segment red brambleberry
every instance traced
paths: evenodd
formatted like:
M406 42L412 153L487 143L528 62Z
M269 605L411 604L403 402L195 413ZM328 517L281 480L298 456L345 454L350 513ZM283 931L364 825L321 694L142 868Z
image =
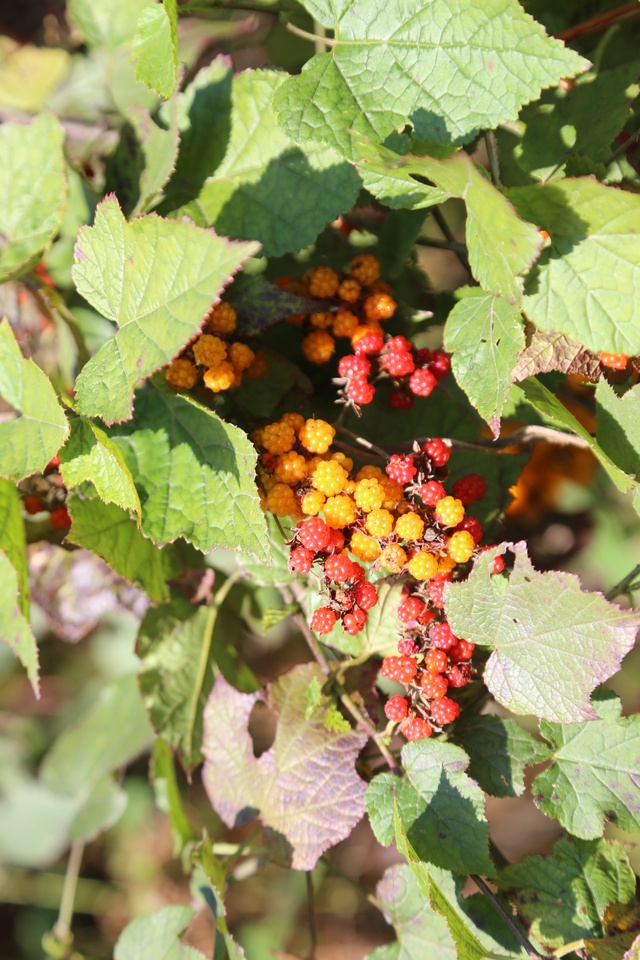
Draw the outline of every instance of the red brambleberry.
M381 671L382 675L390 680L397 681L403 683L408 683L417 675L417 663L414 657L408 656L388 656L383 659Z
M395 722L400 722L405 719L408 713L408 704L406 698L399 695L397 695L390 698L385 705L384 710L386 718Z
M449 372L451 368L451 362L449 357L443 351L435 350L432 356L432 361L429 368L435 377L439 380L443 379Z
M484 478L478 474L472 473L462 477L453 483L451 490L452 496L460 500L466 506L483 499L487 492L488 488L487 484Z
M388 353L384 359L382 365L385 370L394 378L399 378L407 375L413 373L415 366L411 353L403 350L396 350Z
M402 485L409 483L417 473L412 455L403 455L393 454L385 469L388 476L393 480Z
M378 601L378 594L375 585L367 581L356 584L355 591L355 596L356 602L361 609L366 611L375 606Z
M325 574L332 580L337 583L342 583L349 579L353 574L354 563L345 552L340 552L327 557L324 566Z
M444 486L439 482L435 480L431 480L426 483L421 485L418 489L418 494L423 503L428 506L434 507L438 501L446 497L446 491Z
M446 697L442 697L433 701L431 705L431 715L433 722L439 726L443 726L454 721L460 715L460 707L456 702Z
M421 717L416 717L411 720L406 722L402 725L401 730L407 740L414 741L426 738L431 736L433 731L429 723Z
M449 685L453 688L460 688L465 686L471 680L471 672L469 667L466 663L459 666L454 664L447 673L446 676Z
M394 390L396 389L390 391L388 398L389 405L392 409L407 410L411 409L414 404L414 398L412 394L407 392L404 390Z
M30 515L34 515L45 509L44 504L41 498L37 496L26 496L23 502L25 511Z
M360 632L366 624L367 620L367 613L358 607L354 607L350 613L345 614L342 620L344 630L350 635L354 635Z
M335 611L329 607L322 607L313 612L310 622L311 629L320 634L326 634L330 632L337 621L338 617Z
M440 698L445 696L448 686L447 680L440 674L424 672L420 680L420 685L424 696L428 699Z
M432 627L429 634L434 648L446 651L450 650L457 642L458 638L454 636L449 624L446 622L434 624Z
M54 528L59 530L66 529L71 526L71 518L65 506L62 506L55 508L50 512L49 521Z
M382 351L384 344L383 337L377 333L372 331L365 334L357 340L353 347L355 353L359 355L368 354L376 354Z
M297 533L298 538L303 546L310 550L316 552L325 550L329 544L330 538L330 532L329 528L323 520L315 516L304 521L299 525Z
M407 597L398 605L397 614L400 620L405 623L412 621L417 621L420 616L426 608L425 602L418 597Z
M430 458L435 467L443 467L449 460L451 453L451 447L440 438L434 438L425 442L422 447L423 452Z
M474 517L467 515L463 519L455 528L456 531L466 531L470 533L475 543L477 544L481 541L483 534L483 528L481 522Z
M355 403L359 405L366 405L372 402L375 396L376 391L374 386L364 377L357 376L352 378L348 384L347 393L348 397Z
M465 639L458 639L456 643L448 650L449 658L453 663L457 663L469 660L475 649L475 644Z
M448 663L447 654L441 650L432 649L427 651L424 661L424 667L428 672L436 674L443 673L447 669Z
M298 546L292 550L289 559L289 567L290 571L301 574L305 574L310 571L314 557L314 552L302 546Z
M413 394L423 397L428 397L437 385L437 378L427 369L422 368L414 370L409 379L409 388Z
M363 355L348 355L341 358L338 365L338 372L341 377L367 377L371 370L371 365L368 359Z
M400 655L405 656L410 656L416 654L419 649L418 643L412 639L405 638L400 640L397 645L397 648Z

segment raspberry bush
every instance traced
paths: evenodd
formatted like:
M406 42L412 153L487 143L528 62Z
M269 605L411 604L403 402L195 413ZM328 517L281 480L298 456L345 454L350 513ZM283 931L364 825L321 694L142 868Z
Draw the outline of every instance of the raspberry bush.
M640 510L640 320L639 8L606 2L302 0L176 2L71 0L43 13L36 35L7 20L0 74L0 298L0 689L4 698L0 734L0 884L23 909L4 957L158 957L322 956L325 928L310 918L338 908L330 884L350 881L371 937L369 957L635 959L640 951L638 721L638 514ZM145 885L127 860L149 821L173 836L162 896L138 889L103 916L95 884ZM307 924L286 929L247 919L257 886L286 883L294 910L273 906L276 918L297 914L297 871L306 871ZM373 870L351 876L352 831L365 816L374 835ZM525 846L503 847L497 801L522 803ZM28 909L50 909L53 874L65 872L58 920L47 916L34 951ZM537 808L553 826L540 845L526 818ZM92 938L76 910L94 915ZM393 926L397 943L385 943L384 920Z

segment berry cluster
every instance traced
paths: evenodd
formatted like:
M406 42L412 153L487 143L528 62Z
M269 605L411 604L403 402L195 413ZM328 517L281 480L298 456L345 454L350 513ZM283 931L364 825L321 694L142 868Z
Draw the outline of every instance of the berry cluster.
M356 406L365 405L373 401L376 390L374 382L383 378L391 378L394 386L389 395L389 404L396 409L411 409L416 396L427 397L450 370L450 359L441 349L433 352L426 349L417 349L403 336L390 337L385 341L380 333L368 332L352 339L354 353L343 357L338 364L339 381L342 395L345 400Z
M266 360L263 354L255 352L245 343L227 338L235 331L237 320L236 310L227 303L221 302L212 307L206 319L203 332L185 348L180 355L172 360L164 374L167 381L175 390L192 390L199 381L201 372L204 386L215 394L238 387L244 376L253 381L265 375L267 368Z
M66 495L62 478L58 471L60 459L56 454L48 463L43 475L35 475L22 483L20 488L23 495L22 502L26 515L33 516L43 513L48 513L48 521L55 530L67 530L71 525L71 519L64 502Z
M625 354L615 354L603 352L598 356L603 367L617 371L622 371L626 369L629 361L629 356Z

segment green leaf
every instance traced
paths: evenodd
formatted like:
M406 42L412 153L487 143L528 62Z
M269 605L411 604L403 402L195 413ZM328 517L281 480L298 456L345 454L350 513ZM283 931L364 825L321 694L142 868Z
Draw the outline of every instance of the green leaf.
M324 140L349 157L349 131L354 130L381 141L410 121L417 137L443 143L469 141L477 131L516 119L520 106L538 97L540 90L587 68L587 62L553 39L512 0L488 0L480 6L472 0L459 0L453 17L448 0L430 0L420 6L389 4L381 0L307 0L302 4L322 25L335 31L330 53L315 55L298 76L288 78L275 103L281 125L294 140Z
M627 903L634 898L635 890L635 878L622 843L606 841L584 841L568 837L558 840L552 856L528 856L521 863L507 867L500 873L499 884L517 905L520 912L530 925L532 934L544 944L555 947L587 937L601 937L604 932L602 922L608 904L620 902Z
M102 46L113 49L130 40L135 32L137 21L144 10L153 4L154 0L101 0L100 4L92 0L68 0L68 15L71 21L84 37L89 46Z
M187 850L196 837L184 808L176 775L173 752L170 746L162 738L157 738L154 743L150 769L150 778L154 791L156 804L158 808L168 816L174 840L174 854L179 857Z
M466 582L446 585L445 606L448 620L455 634L494 650L485 666L484 680L494 697L515 714L531 714L559 723L598 719L588 696L594 688L618 671L622 658L633 646L640 621L640 614L620 609L599 594L582 591L578 577L555 571L539 573L532 567L524 542L516 544L504 544L481 555ZM513 570L507 576L491 574L493 558L507 550L514 555ZM568 669L567 650L575 651Z
M70 437L60 453L60 473L67 488L71 490L89 483L93 493L106 503L113 503L125 510L140 514L140 501L129 469L120 450L101 428L92 422L74 418L70 423Z
M267 704L279 715L274 743L271 748L256 759L247 727L250 715L260 695L238 693L219 675L205 708L203 752L205 756L203 779L210 800L217 813L229 827L248 822L259 814L265 825L277 833L289 852L294 869L311 870L324 850L350 834L364 812L363 797L366 786L355 771L355 761L367 738L361 731L329 731L324 722L325 709L318 708L307 718L307 690L314 678L325 679L316 664L305 664L294 668L270 685Z
M81 227L76 245L73 277L79 293L104 316L118 324L117 332L84 367L76 382L76 408L82 416L100 416L108 423L129 419L132 414L134 385L171 360L192 336L197 333L212 302L246 259L256 252L258 245L251 243L234 243L187 222L165 220L154 215L143 216L130 223L126 223L116 199L109 196L97 208L93 227Z
M448 743L436 741L409 743L403 747L402 756L405 776L399 779L391 774L382 774L375 778L367 791L365 800L374 833L381 843L389 843L393 836L393 808L396 803L402 828L420 860L462 874L470 873L493 874L493 868L488 853L489 828L484 815L484 797L478 785L465 772L470 760L461 748Z
M326 146L311 144L299 146L278 128L272 106L273 93L285 82L284 74L274 71L244 71L233 79L231 129L227 150L221 163L204 184L197 200L183 209L199 222L214 225L217 231L238 238L260 240L268 257L296 251L312 242L327 223L353 205L359 188L359 179L352 167Z
M592 960L640 960L640 938L634 930L597 940L586 938L584 942L584 949L586 956Z
M196 912L191 906L173 905L164 908L155 914L134 920L124 929L115 946L114 960L205 960L204 956L199 950L181 943L178 938L187 929Z
M636 481L640 480L640 386L636 385L627 391L623 396L619 397L605 379L600 379L596 391L597 427L597 439L600 446L619 468ZM634 483L634 503L636 510L640 513L640 487Z
M489 424L496 437L500 431L500 419L512 382L512 372L526 340L519 306L511 304L503 298L480 294L466 297L458 302L447 318L444 336L445 348L452 353L452 368L457 381L481 415Z
M14 416L0 421L0 476L18 481L34 473L43 471L49 461L58 451L68 435L68 422L49 379L33 360L25 360L12 331L9 321L5 318L0 323L0 398L8 404Z
M35 695L39 700L39 668L37 644L29 623L21 610L18 575L15 568L4 552L0 549L0 637L8 645L25 669Z
M253 585L271 587L286 586L291 583L292 577L288 564L290 549L286 543L282 532L274 515L266 513L265 518L271 561L271 565L269 566L252 556L246 555L240 550L237 555L238 563L248 576ZM288 521L285 517L283 528L286 537L289 533Z
M152 600L160 603L170 597L166 581L182 573L183 566L172 545L161 550L141 533L135 521L130 518L127 512L114 504L107 504L97 499L82 499L76 495L70 495L67 504L72 521L71 529L66 538L68 542L84 547L101 557L119 574L145 591Z
M263 614L262 621L262 627L263 633L280 623L292 614L299 610L299 605L294 602L282 606L278 608L270 608Z
M527 766L547 760L550 752L545 745L536 740L514 720L507 720L494 715L479 715L468 716L463 714L455 729L455 738L470 757L469 772L485 792L496 797L521 796L525 790L524 771Z
M68 835L75 813L74 801L55 793L38 781L24 776L16 776L3 783L0 795L0 858L3 864L30 869L42 869L48 867L62 856L68 843Z
M16 487L12 482L0 479L0 549L13 566L17 576L18 586L18 605L23 617L28 621L30 609L30 594L24 521L22 515L20 498Z
M166 544L181 536L204 553L218 546L244 550L265 563L269 563L270 555L266 524L255 484L256 451L244 432L186 396L178 395L159 379L155 389L147 389L137 395L135 420L112 429L110 436L121 449L133 475L142 502L142 532L157 544Z
M148 610L141 624L137 639L136 652L142 661L139 683L145 706L155 730L179 755L185 769L189 772L203 760L201 750L204 708L214 682L219 650L224 663L226 636L224 626L217 623L221 605L235 581L230 578L217 590L212 606L195 606L181 596L176 596L168 603ZM235 657L235 677L228 677L250 692L258 688L258 683L246 666L239 667L237 653Z
M0 152L3 158L0 173L0 283L30 268L59 230L65 210L67 193L63 151L64 131L53 115L45 113L34 119L29 124L4 122L0 129Z
M223 956L229 960L245 960L246 956L244 951L233 938L229 932L223 895L226 877L226 869L214 853L210 837L205 837L204 841L200 844L193 857L194 862L200 866L202 873L208 882L207 886L199 885L199 892L204 898L212 913L216 932L216 938L214 954L218 955L221 948L223 952ZM192 887L197 878L196 872L192 876Z
M521 216L537 224L551 235L551 245L543 251L537 266L528 281L525 299L525 312L532 322L543 331L565 333L597 353L603 351L633 355L640 353L640 322L634 305L640 293L640 198L635 194L601 184L589 177L562 180L530 187L521 187L510 190L509 195Z
M406 205L412 208L425 205L418 199L422 193L430 205L439 202L447 195L462 198L467 208L466 237L470 267L474 276L487 293L494 293L514 302L521 298L523 286L521 275L530 269L540 250L542 242L536 227L518 217L512 205L493 185L467 153L461 151L446 159L439 160L432 157L402 156L384 148L372 149L370 144L355 142L363 157L357 165L367 188L373 188L378 199L385 203L384 187L393 176L391 195L393 206L398 206L401 198L401 180L405 181L408 200ZM369 181L371 174L378 179L377 186ZM440 192L434 193L433 183Z
M639 93L638 78L640 71L636 63L628 63L614 69L598 72L590 71L580 76L570 90L558 88L545 92L538 102L525 107L519 118L526 127L521 143L515 150L515 156L520 168L539 179L547 179L571 157L586 157L596 161L606 161L611 154L613 142L627 120L632 102Z
M387 946L377 948L367 954L365 960L420 960L431 955L441 960L457 960L457 952L445 919L434 911L418 886L411 867L404 863L387 868L376 888L376 899L388 922L394 926L398 942Z
M142 12L138 20L132 42L132 59L137 60L135 77L164 99L171 97L177 84L178 70L177 0L162 0L162 4L147 6Z
M640 792L634 771L640 751L640 715L622 719L619 700L611 694L608 699L593 700L598 718L586 723L562 725L542 721L541 733L551 745L552 764L534 780L533 792L536 804L546 814L557 819L574 836L584 839L594 839L602 836L606 821L614 822L623 830L634 831L640 829Z

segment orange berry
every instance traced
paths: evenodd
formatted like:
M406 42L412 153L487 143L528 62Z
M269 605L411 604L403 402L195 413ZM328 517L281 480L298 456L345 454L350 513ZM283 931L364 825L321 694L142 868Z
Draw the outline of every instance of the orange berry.
M309 292L312 297L320 299L331 298L336 294L339 284L339 277L330 267L318 267L310 271L308 278L308 282Z
M171 362L164 372L165 380L176 390L186 390L191 389L196 385L198 378L198 373L197 368L188 358L177 358Z
M347 278L339 284L338 291L338 296L344 301L348 303L355 303L359 299L361 291L361 287L357 280L353 278Z
M312 326L319 329L325 329L331 326L333 321L333 315L329 312L314 312L309 315L309 321Z
M214 333L229 334L235 330L237 321L237 314L234 308L229 304L224 302L220 302L212 307L207 316L205 327L207 331Z
M397 304L389 294L383 293L377 293L369 295L364 302L363 309L368 321L378 321L390 319L396 311Z
M294 448L296 438L294 428L289 424L281 421L266 425L262 430L261 446L269 453L276 454L282 454L287 453Z
M265 376L268 370L268 364L265 354L257 350L251 363L244 373L248 380L257 380Z
M235 371L238 373L248 369L251 365L255 357L254 351L244 343L238 342L234 342L228 348L229 359Z
M226 345L219 337L208 334L203 334L193 343L193 353L197 364L211 368L215 367L226 359L227 353Z
M374 561L380 556L381 550L377 540L356 530L351 537L350 548L351 552L359 559L368 562Z
M226 361L222 361L213 367L206 370L203 378L205 386L214 392L221 392L229 389L236 384L236 374L232 365Z
M356 518L356 510L354 502L350 496L342 494L328 498L324 507L324 515L326 524L333 529L341 529L353 523Z
M302 341L302 350L306 358L312 363L320 365L328 362L335 351L335 340L327 330L314 330L307 334Z
M426 551L422 551L410 559L407 566L409 572L415 579L422 580L427 580L434 576L438 571L438 562L435 555Z
M380 277L380 262L373 254L361 254L352 260L350 273L361 285L368 286L375 282Z
M335 436L335 429L325 421L320 419L307 419L297 433L301 443L309 452L317 454L323 454L328 450Z
M359 324L358 317L350 311L345 309L340 309L334 316L332 329L335 337L352 337Z

